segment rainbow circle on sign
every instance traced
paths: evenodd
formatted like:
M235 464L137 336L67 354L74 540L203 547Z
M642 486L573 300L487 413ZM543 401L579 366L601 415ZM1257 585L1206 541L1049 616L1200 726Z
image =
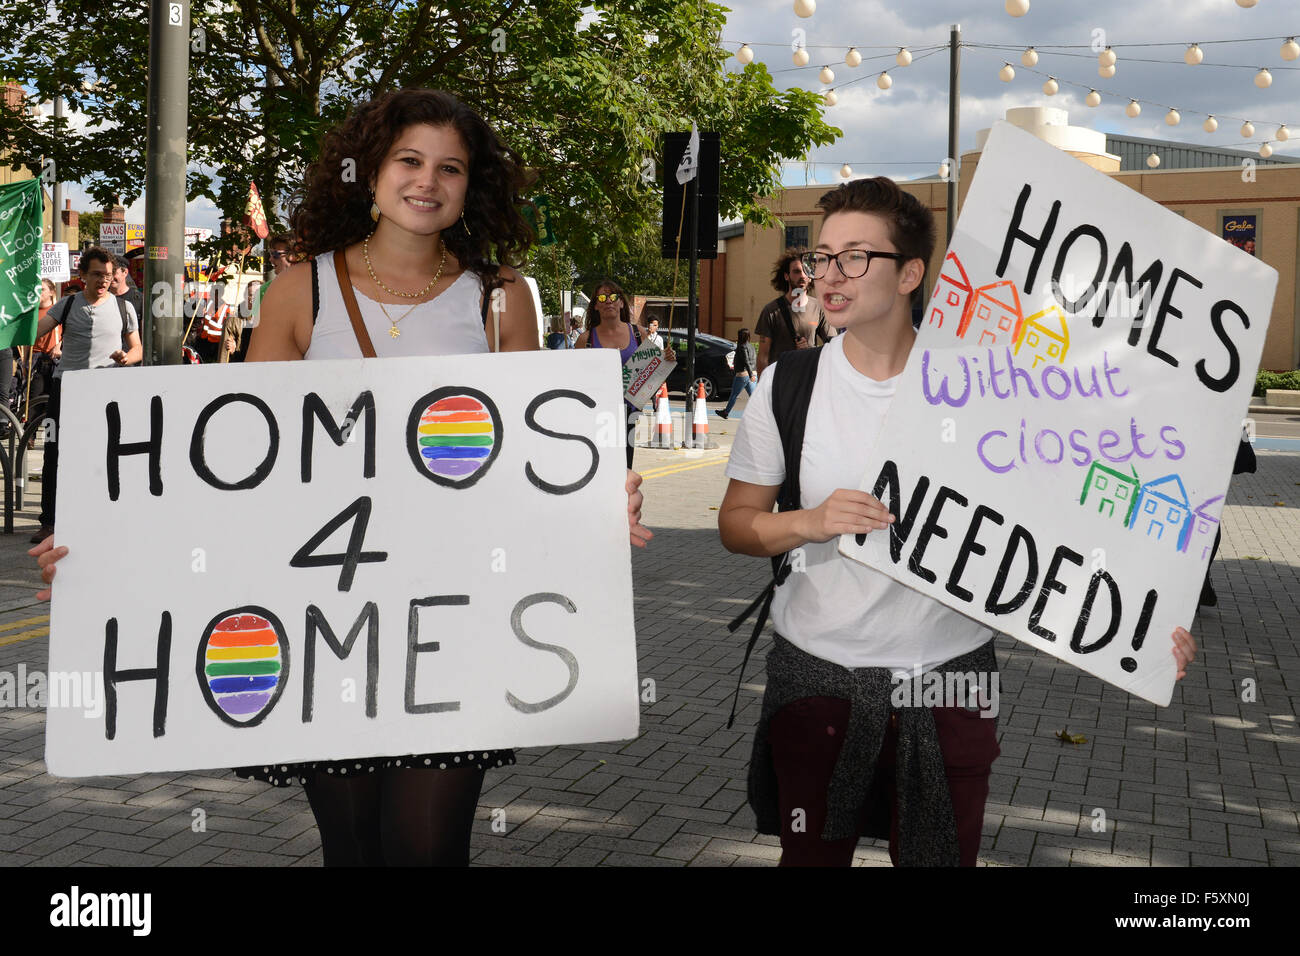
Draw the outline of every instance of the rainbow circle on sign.
M284 690L289 668L289 647L285 630L278 618L264 607L248 606L222 612L209 622L198 647L197 678L209 707L224 721L232 726L246 727L258 725L273 708Z
M487 395L475 389L459 386L446 386L425 395L415 403L408 418L406 446L417 471L436 483L448 487L470 487L485 474L500 451L502 436L502 423L496 407Z

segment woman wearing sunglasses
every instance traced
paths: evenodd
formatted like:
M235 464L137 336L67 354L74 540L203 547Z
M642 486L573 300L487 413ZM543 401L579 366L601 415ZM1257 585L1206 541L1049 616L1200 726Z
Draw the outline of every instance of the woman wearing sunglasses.
M577 340L575 348L605 348L618 350L620 354L620 365L624 365L649 334L645 329L632 321L632 310L628 296L620 286L611 280L601 280L591 294L591 303L587 311L587 329ZM641 411L629 402L627 422L627 468L632 468L635 444L633 436L636 422ZM675 361L675 355L671 349L664 349L665 361Z
M731 480L718 516L722 543L731 552L769 557L800 548L803 565L776 588L769 608L777 635L768 657L766 689L750 767L749 796L760 832L780 835L783 865L850 865L859 836L888 836L894 864L974 866L979 849L991 765L999 753L995 719L958 705L893 709L891 674L900 671L983 673L996 674L992 631L931 598L838 553L837 538L844 533L886 533L894 517L879 500L858 488L873 452L870 436L878 432L916 338L909 316L936 244L931 211L886 178L853 181L825 194L818 204L825 214L818 247L804 261L829 320L841 333L819 350L800 457L799 498L792 510L772 512L786 477L784 453L773 410L772 383L795 367L783 360L765 371L746 410L725 472ZM1179 627L1171 638L1180 678L1197 650L1191 635Z

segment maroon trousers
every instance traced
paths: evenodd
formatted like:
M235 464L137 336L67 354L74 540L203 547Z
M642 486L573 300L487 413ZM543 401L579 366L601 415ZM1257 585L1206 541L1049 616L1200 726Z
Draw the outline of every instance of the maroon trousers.
M782 821L780 866L850 866L859 836L828 842L821 837L826 818L829 783L847 730L850 708L849 701L830 697L809 697L792 702L772 717L769 730ZM960 707L932 708L953 804L962 867L976 865L992 763L1000 753L996 735L996 721ZM899 863L897 802L893 792L897 736L895 719L891 718L873 779L871 805L877 795L887 795L890 809L890 854L895 866ZM867 807L858 821L859 835L867 830Z

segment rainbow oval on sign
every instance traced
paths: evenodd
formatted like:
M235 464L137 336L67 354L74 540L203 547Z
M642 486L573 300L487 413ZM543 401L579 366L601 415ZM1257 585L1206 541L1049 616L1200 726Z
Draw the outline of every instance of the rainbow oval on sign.
M501 419L494 404L484 393L465 387L451 386L438 389L417 401L408 417L407 440L409 453L418 471L438 484L450 487L468 487L482 478L500 451L502 432Z
M288 674L289 652L287 637L279 620L267 609L250 606L223 612L208 623L198 649L197 677L209 707L227 723L237 726L255 726L263 720L274 706L283 691Z

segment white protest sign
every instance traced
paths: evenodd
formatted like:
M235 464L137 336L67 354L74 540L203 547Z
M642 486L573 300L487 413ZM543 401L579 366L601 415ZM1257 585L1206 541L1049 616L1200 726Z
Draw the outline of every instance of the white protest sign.
M622 421L616 357L606 349L581 352L171 367L67 373L62 390L59 542L71 550L60 566L51 614L50 674L80 675L99 703L48 711L46 760L51 774L82 776L629 739L638 733L638 703Z
M56 283L68 282L71 276L70 267L69 248L67 243L57 243L47 242L42 244L41 271L41 278L47 278Z
M999 122L991 132L862 487L886 503L897 517L889 532L841 538L840 551L973 618L1159 705L1169 704L1176 671L1170 636L1176 626L1190 627L1215 535L1271 312L1278 273L1213 235L1020 129Z
M127 224L123 222L101 222L100 227L100 240L99 245L106 250L118 254L123 254L126 250Z
M623 368L624 398L638 408L653 400L654 396L676 365L675 361L666 361L663 357L663 351L652 344L644 343L629 357Z

